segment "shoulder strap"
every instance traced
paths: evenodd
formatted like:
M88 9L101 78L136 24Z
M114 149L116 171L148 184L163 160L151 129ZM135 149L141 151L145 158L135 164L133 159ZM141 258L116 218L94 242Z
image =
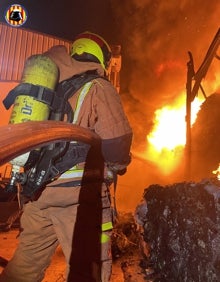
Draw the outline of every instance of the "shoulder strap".
M97 78L101 78L105 79L105 77L99 75L96 70L92 70L94 71L88 71L84 73L72 76L72 77L66 80L59 83L57 89L57 95L58 97L62 97L63 101L62 106L61 104L58 110L56 111L60 112L64 115L70 116L72 117L68 119L69 123L73 121L69 119L73 119L72 114L73 116L73 110L68 100L84 85L88 82L92 81L92 80ZM57 106L52 107L57 109Z
M66 80L59 83L58 87L57 92L60 97L60 95L64 96L65 99L67 99L71 98L74 94L78 90L86 83L96 78L100 77L105 79L105 77L103 77L98 74L97 73L96 69L95 71L88 71L84 73L72 76L72 77Z

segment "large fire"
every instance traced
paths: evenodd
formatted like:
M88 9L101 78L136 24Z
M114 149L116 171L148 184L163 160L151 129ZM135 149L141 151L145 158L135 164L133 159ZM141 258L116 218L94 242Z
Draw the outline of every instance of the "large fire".
M167 105L160 109L155 112L154 126L152 131L146 136L147 142L147 148L143 157L155 163L164 175L170 174L176 168L180 161L182 157L184 147L186 143L186 95L184 91L172 105ZM191 120L192 124L195 122L197 114L204 99L199 98L195 98L192 104Z
M186 143L187 134L186 131L187 127L186 120L186 91L183 91L173 103L169 105L166 105L155 112L154 126L151 132L146 136L147 146L146 151L141 155L146 159L156 164L156 165L164 175L171 174L178 166L183 159L184 148ZM219 80L218 78L220 73L219 64L214 64L209 72L209 78L203 79L203 85L206 89L206 93L212 93L219 92ZM197 114L204 99L204 91L203 92L203 97L196 97L191 104L191 125L195 122ZM201 85L200 84L200 90L204 90ZM170 68L176 65L173 63ZM162 71L161 67L159 71Z
M168 105L156 111L155 114L154 128L152 132L147 136L147 139L154 147L158 152L165 148L171 150L175 149L178 146L184 146L186 142L186 123L185 121L186 111L185 94L181 94L178 99L174 105ZM192 124L194 123L201 104L203 101L197 98L192 102L192 114L191 116Z

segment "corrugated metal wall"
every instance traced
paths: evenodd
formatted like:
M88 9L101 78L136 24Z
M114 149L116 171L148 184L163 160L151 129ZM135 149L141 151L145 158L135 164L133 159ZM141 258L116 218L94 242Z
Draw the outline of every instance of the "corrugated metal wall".
M25 59L31 55L41 53L47 50L54 45L60 44L65 45L69 50L70 42L55 37L21 28L10 27L9 25L0 22L0 81L20 81L24 65Z
M18 82L21 78L25 60L31 55L39 54L48 50L52 46L61 44L66 46L68 51L72 42L59 38L55 37L45 34L25 29L18 27L12 27L4 23L0 23L0 82L8 82L6 81L14 82ZM113 56L113 60L110 69L109 78L118 91L119 92L120 85L120 80L119 78L121 66L121 54L120 56L121 45L111 46Z

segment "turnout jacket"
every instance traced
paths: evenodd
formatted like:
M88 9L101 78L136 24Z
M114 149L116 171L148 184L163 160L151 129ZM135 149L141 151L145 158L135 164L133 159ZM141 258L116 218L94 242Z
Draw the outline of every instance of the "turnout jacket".
M99 77L92 80L92 83L83 101L75 124L90 129L99 135L101 139L102 154L105 162L108 166L108 167L114 171L120 171L126 168L126 167L130 162L130 150L132 139L132 130L123 108L119 95L111 82L105 79ZM74 75L85 73L87 71L96 71L99 75L104 77L104 71L100 64L91 62L81 62L74 59L69 55L65 46L58 45L53 47L44 54L49 57L55 62L59 69L60 72L59 83L70 78ZM70 104L74 110L76 106L78 97L81 90L80 88L69 100Z

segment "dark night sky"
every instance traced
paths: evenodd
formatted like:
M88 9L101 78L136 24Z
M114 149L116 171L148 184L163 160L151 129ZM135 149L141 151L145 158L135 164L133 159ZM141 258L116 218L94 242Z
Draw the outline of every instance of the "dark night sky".
M4 16L6 9L12 4L19 4L26 8L28 15L27 22L21 27L27 28L71 40L77 34L86 30L98 33L104 37L105 39L113 44L117 43L118 37L116 31L116 20L113 15L110 3L110 0L84 0L80 1L68 0L39 0L35 1L31 0L23 0L19 1L1 0L0 11L0 21L5 21Z

